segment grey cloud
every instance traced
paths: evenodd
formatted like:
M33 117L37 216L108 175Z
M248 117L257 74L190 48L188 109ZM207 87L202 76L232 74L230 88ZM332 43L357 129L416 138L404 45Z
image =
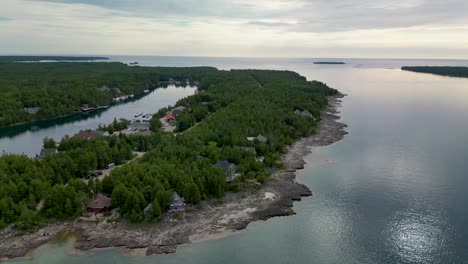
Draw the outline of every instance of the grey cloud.
M403 1L397 0L297 0L287 8L283 10L279 9L261 8L257 5L248 3L247 1L211 0L137 0L133 1L125 0L32 0L71 4L87 4L114 10L124 11L133 16L160 18L170 17L180 19L187 22L212 18L247 20L247 22L239 22L250 26L271 27L280 27L284 30L300 32L340 32L364 29L379 29L409 27L422 25L451 23L465 20L468 12L468 0L407 0ZM281 3L287 5L292 2L282 0L272 1L272 3ZM264 22L266 21L293 21L298 22L293 24L285 22ZM261 1L265 4L269 3Z
M248 21L247 23L248 25L252 25L268 27L285 27L293 25L291 23L279 22L272 22L258 21L252 20L254 21Z

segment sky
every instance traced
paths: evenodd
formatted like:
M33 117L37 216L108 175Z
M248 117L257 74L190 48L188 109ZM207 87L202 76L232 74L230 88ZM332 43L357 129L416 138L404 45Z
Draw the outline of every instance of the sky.
M7 55L31 54L144 55L241 57L359 58L431 58L468 59L468 0L462 0L242 0L2 0L0 11L0 54Z

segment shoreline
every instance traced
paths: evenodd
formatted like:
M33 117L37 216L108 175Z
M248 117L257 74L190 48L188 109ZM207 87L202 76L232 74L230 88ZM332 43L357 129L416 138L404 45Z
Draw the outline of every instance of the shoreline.
M202 210L190 205L187 209L184 218L179 220L166 217L157 224L151 224L129 225L123 222L118 223L98 222L64 222L48 225L33 233L28 233L18 236L18 231L10 227L0 230L0 237L4 240L0 242L0 260L29 256L31 251L51 241L65 232L80 233L74 243L74 249L87 252L108 248L119 248L122 253L134 255L149 255L174 253L178 245L222 238L245 228L252 222L279 216L287 216L295 214L293 207L294 201L300 201L302 197L311 196L312 192L307 186L296 181L296 171L304 168L304 157L311 153L312 147L329 145L342 140L347 133L344 129L347 125L336 121L339 119L337 108L341 107L341 99L344 95L328 97L328 106L322 113L316 133L310 137L300 139L287 148L286 152L280 160L284 166L273 172L266 183L259 188L255 183L247 183L244 191L236 193L227 193L222 202L218 200L201 201ZM45 237L41 236L44 232L51 234Z

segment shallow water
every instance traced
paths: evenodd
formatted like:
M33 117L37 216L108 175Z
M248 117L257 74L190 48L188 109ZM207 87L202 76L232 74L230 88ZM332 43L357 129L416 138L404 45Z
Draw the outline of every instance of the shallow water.
M124 257L116 250L105 250L91 255L77 256L67 253L65 244L38 251L32 260L15 260L17 263L256 263L468 263L468 194L465 190L468 185L468 122L466 118L468 111L468 79L443 77L401 71L398 67L406 65L468 65L467 61L443 61L359 60L346 65L313 65L310 60L274 60L222 59L158 57L123 57L113 59L144 62L149 65L175 66L210 65L225 69L234 68L267 68L295 70L310 79L321 80L347 94L343 100L342 121L348 124L349 135L342 141L331 146L316 149L305 159L308 163L297 179L311 187L314 195L294 204L297 215L253 223L246 230L222 239L181 246L176 254L146 257Z

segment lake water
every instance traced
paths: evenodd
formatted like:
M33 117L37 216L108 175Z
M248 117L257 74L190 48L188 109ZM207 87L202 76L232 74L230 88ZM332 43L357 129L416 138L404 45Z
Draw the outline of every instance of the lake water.
M100 125L106 125L111 123L115 119L124 118L130 120L134 119L134 113L155 113L161 108L174 104L180 99L194 94L197 87L177 87L171 85L166 88L159 88L140 98L115 105L107 109L85 114L77 115L56 120L40 121L29 124L4 128L0 128L0 152L7 153L25 154L33 157L40 152L45 137L53 138L58 142L64 135L72 135L77 133L81 130L91 129L95 129Z
M294 209L297 215L253 223L245 230L222 239L181 246L176 254L146 257L124 257L116 250L107 250L89 255L74 255L69 253L71 244L52 245L36 252L33 259L10 261L14 263L221 263L432 263L468 263L468 134L468 79L444 77L400 71L400 67L406 65L468 65L467 61L392 60L342 60L350 63L345 65L314 65L312 60L295 60L155 57L113 57L112 59L126 62L137 61L145 65L180 66L209 65L224 69L235 68L266 68L295 70L310 79L321 80L347 94L343 100L342 121L348 124L349 135L342 141L331 146L316 149L306 158L307 164L297 178L311 188L315 195L296 203Z

